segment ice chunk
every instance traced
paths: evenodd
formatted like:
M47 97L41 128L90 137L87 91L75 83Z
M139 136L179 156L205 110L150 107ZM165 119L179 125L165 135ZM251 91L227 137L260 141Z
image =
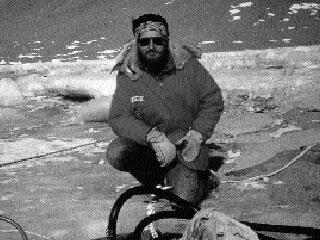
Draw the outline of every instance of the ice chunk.
M238 13L241 11L238 9L233 9L231 10L228 11L232 14L230 15L233 15Z
M2 78L0 81L0 105L9 106L16 105L22 102L23 101L23 97L18 87L18 86L12 79L8 78Z

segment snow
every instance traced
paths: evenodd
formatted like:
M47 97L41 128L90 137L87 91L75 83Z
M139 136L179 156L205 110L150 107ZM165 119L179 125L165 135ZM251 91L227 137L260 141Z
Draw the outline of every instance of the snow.
M67 44L66 49L71 50L72 50L76 48L80 46L76 45L68 45Z
M34 58L41 58L41 55L38 55L38 53L30 53L26 55L19 54L18 58L20 59L25 58L33 59Z
M116 50L105 50L103 51L99 51L96 53L101 54L111 54L117 52Z
M198 44L202 45L209 44L213 44L216 42L212 40L206 40L208 41L203 41L200 43Z
M61 59L52 59L51 62L54 63L60 63L61 61Z
M242 44L244 42L240 40L234 40L233 43L238 44Z
M251 7L253 3L251 2L243 2L245 3L241 3L237 6L240 7Z
M241 3L237 6L230 6L233 8L241 8L250 7L254 4L251 2L244 2L242 3Z
M66 54L71 55L72 55L83 52L84 51L73 51L69 53Z
M92 100L87 103L82 105L77 111L77 115L75 119L74 118L74 123L81 123L91 121L105 121L108 119L108 115L109 109L112 101L112 97L111 95L108 97L103 97L100 99L96 99Z
M98 40L94 39L92 40L90 40L85 43L88 45L89 45L93 42L96 42Z
M27 64L7 65L0 65L0 72L11 71L17 72L21 71L22 75L15 80L15 82L9 79L10 84L16 85L13 87L7 87L8 83L3 88L0 92L0 99L10 102L15 102L18 98L43 95L51 91L65 95L83 95L98 99L101 99L105 97L112 96L115 88L115 78L116 72L110 76L109 72L114 64L114 60L78 60L78 62L68 63L62 63L61 60L56 58L50 63ZM294 61L298 68L306 68L305 63L308 63L307 67L319 68L319 62L316 53L319 52L319 47L296 47L289 51L286 48L282 50L268 50L269 54L265 55L266 51L250 51L218 53L204 53L201 61L210 72L220 69L244 69L248 68L252 69L257 68L256 56L260 56L259 61L265 61L265 63L276 62L275 58L279 57L283 63L290 64ZM233 77L215 76L221 86L222 90L235 89L246 86L239 75L237 82ZM251 85L246 85L247 89L253 89L260 88L266 90L272 87L275 83L271 76L260 76L260 82L249 83ZM266 41L273 42L277 42L290 43L290 38L271 39ZM243 40L239 39L232 40L232 44L244 44ZM200 44L213 44L217 41L211 40L204 40ZM104 104L109 104L102 102L98 103L91 108L99 109ZM28 75L23 75L29 72L38 72L38 74ZM96 115L95 118L104 118L105 116ZM7 90L15 91L9 94ZM110 53L107 49L105 53ZM295 57L292 60L290 56ZM44 71L46 76L43 76ZM3 85L4 81L0 83ZM85 118L88 116L81 116Z
M281 137L282 134L287 132L298 131L302 130L301 128L294 125L287 125L289 126L285 127L279 129L275 132L268 134L273 138L277 138Z
M239 9L233 9L228 11L232 14L230 15L233 15L241 12L240 11Z
M300 3L295 3L289 7L290 12L287 13L290 14L294 14L298 13L298 10L307 10L311 11L310 15L316 15L320 9L320 3L304 3L298 4Z
M320 3L302 3L300 4L296 3L292 5L289 9L293 11L296 10L304 9L305 10L309 9L314 10L320 9Z
M240 20L241 18L241 16L233 16L232 22L233 21Z
M80 145L89 144L95 142L94 139L86 138L76 138L54 139L50 141L44 139L30 138L17 139L17 140L13 142L2 139L0 141L0 146L1 152L0 159L0 163L4 163L16 161L25 158L33 157L46 154L51 152L58 151L66 149L75 147ZM71 151L79 151L77 148ZM49 161L53 161L52 157Z
M68 55L66 54L56 54L57 57L62 57L60 56L65 57Z
M0 81L0 106L9 106L16 105L22 102L23 101L23 97L17 85L12 79L6 78L2 78Z

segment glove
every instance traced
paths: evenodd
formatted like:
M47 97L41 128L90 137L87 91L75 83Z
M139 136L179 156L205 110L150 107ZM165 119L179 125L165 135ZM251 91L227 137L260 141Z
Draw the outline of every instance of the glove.
M186 136L176 142L177 145L182 144L182 143L185 139L187 141L187 145L186 146L182 151L182 156L185 161L190 162L194 161L199 154L201 149L201 144L203 140L200 132L194 130L190 130L186 135Z
M173 144L168 140L165 141L160 143L153 143L151 144L153 149L155 150L158 162L159 162L161 167L164 167L168 165L175 159L176 155L176 148L174 144Z
M146 137L146 141L150 143L157 143L164 142L166 139L166 137L164 133L162 132L160 132L156 129L158 128L153 128L147 133Z
M174 144L172 144L168 138L166 138L165 134L156 130L154 127L146 136L146 141L150 143L156 154L158 162L159 162L161 167L164 167L168 165L175 159L176 155L176 148Z

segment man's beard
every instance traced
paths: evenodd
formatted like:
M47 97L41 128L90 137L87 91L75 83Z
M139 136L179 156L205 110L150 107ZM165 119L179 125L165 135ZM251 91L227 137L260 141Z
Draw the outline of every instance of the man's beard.
M165 67L168 62L169 58L169 48L165 48L164 51L160 57L155 59L149 59L143 54L139 51L138 50L138 55L141 66L143 68L147 71L153 74L159 74Z

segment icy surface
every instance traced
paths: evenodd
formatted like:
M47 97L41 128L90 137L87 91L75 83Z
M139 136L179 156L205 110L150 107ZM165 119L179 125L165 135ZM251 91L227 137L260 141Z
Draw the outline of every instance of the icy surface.
M19 160L27 158L36 157L40 155L44 155L49 153L67 149L72 148L79 145L94 143L95 139L82 138L74 139L76 138L56 139L48 140L32 138L24 138L20 139L14 140L16 141L0 139L0 164L3 163L13 162ZM71 151L81 151L76 149ZM74 158L66 158L71 160ZM59 158L56 159L59 160Z

